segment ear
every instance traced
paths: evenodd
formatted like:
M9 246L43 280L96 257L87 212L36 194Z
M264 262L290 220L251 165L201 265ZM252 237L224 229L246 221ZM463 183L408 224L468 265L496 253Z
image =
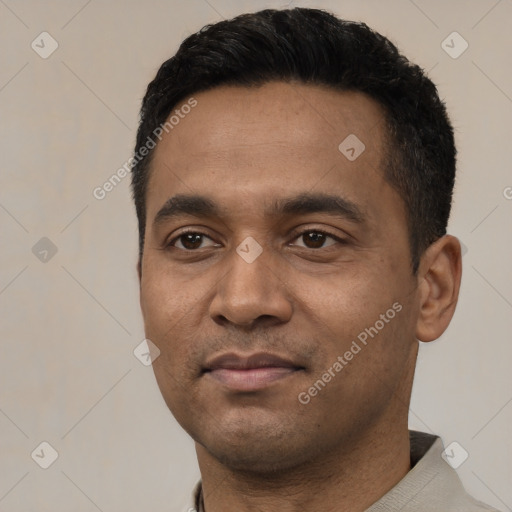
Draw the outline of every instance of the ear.
M445 235L429 246L422 256L418 272L419 300L419 311L416 329L416 338L421 341L428 342L439 338L449 325L454 313L458 298L462 271L461 248L459 240L455 237L450 235Z

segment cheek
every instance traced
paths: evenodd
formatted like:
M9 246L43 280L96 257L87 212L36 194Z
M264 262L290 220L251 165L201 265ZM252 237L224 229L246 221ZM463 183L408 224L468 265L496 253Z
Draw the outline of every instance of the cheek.
M201 291L200 287L191 285L187 282L180 279L180 273L171 269L169 264L165 262L165 258L161 258L148 254L142 273L141 286L141 307L146 329L162 334L162 331L173 329L174 325L179 327L181 321L194 312L194 307L197 307Z
M151 279L147 275L141 286L141 304L144 321L145 334L160 350L159 356L153 361L152 366L158 386L169 409L175 415L180 415L180 411L185 410L190 399L190 384L196 376L197 368L192 366L192 361L197 360L191 352L190 344L186 341L194 331L190 305L181 294L174 293L173 288L168 282L160 278Z
M342 356L347 363L346 370L342 373L347 377L375 380L374 374L385 379L396 377L401 362L406 358L414 340L410 287L410 281L406 279L403 270L391 274L391 263L377 268L361 267L351 270L346 269L319 284L311 282L310 293L302 292L302 303L305 309L303 314L311 328L315 322L321 339L322 364L327 361L329 369L337 360L338 356ZM328 368L316 368L320 373Z
M155 374L158 380L165 380L172 381L173 377L181 379L191 371L186 363L191 360L187 338L194 333L194 324L197 329L197 315L198 301L196 296L186 295L186 289L175 286L171 279L167 276L143 271L143 278L141 282L141 308L144 322L145 334L160 350L160 354L153 364ZM181 293L177 293L180 288Z
M399 278L388 281L382 276L389 275L388 270L382 267L379 270L360 265L352 265L351 267L343 268L321 281L311 281L310 286L301 293L303 303L308 307L312 314L316 314L329 324L335 326L335 333L345 326L344 331L366 327L368 322L375 322L381 313L385 313L402 294L398 286Z

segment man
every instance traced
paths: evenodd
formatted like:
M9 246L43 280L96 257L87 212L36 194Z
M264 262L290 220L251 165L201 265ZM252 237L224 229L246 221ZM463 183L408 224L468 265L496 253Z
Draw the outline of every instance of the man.
M184 40L176 55L162 65L143 100L132 181L140 234L140 300L147 337L161 353L153 362L156 379L169 409L195 442L201 477L189 510L212 512L249 511L472 511L493 510L466 494L454 470L441 458L442 442L436 435L408 431L408 410L419 341L435 341L446 329L455 310L461 277L460 241L446 233L455 173L455 151L452 128L434 85L417 66L407 61L387 39L359 23L343 21L321 10L299 8L291 10L267 10L211 25Z

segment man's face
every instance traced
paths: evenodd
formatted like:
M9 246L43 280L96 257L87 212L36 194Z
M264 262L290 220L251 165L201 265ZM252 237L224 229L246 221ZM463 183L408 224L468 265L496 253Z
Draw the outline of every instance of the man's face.
M340 448L368 429L405 413L417 345L414 335L418 311L416 279L412 276L405 209L399 196L383 178L385 131L383 112L375 102L360 93L335 91L321 87L275 82L258 88L222 87L194 95L198 105L161 139L155 151L147 193L146 241L141 266L141 302L146 335L162 352L152 365L164 399L179 423L205 451L232 468L261 470L289 468ZM182 196L201 196L203 203Z

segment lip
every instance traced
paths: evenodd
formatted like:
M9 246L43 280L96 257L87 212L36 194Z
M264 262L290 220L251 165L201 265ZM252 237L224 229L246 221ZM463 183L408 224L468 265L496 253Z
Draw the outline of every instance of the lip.
M203 371L203 374L217 381L234 390L243 391L254 391L265 388L274 382L287 378L299 371L304 370L303 366L299 365L288 359L269 353L256 353L246 356L240 355L233 353L228 353L216 357L207 363Z

